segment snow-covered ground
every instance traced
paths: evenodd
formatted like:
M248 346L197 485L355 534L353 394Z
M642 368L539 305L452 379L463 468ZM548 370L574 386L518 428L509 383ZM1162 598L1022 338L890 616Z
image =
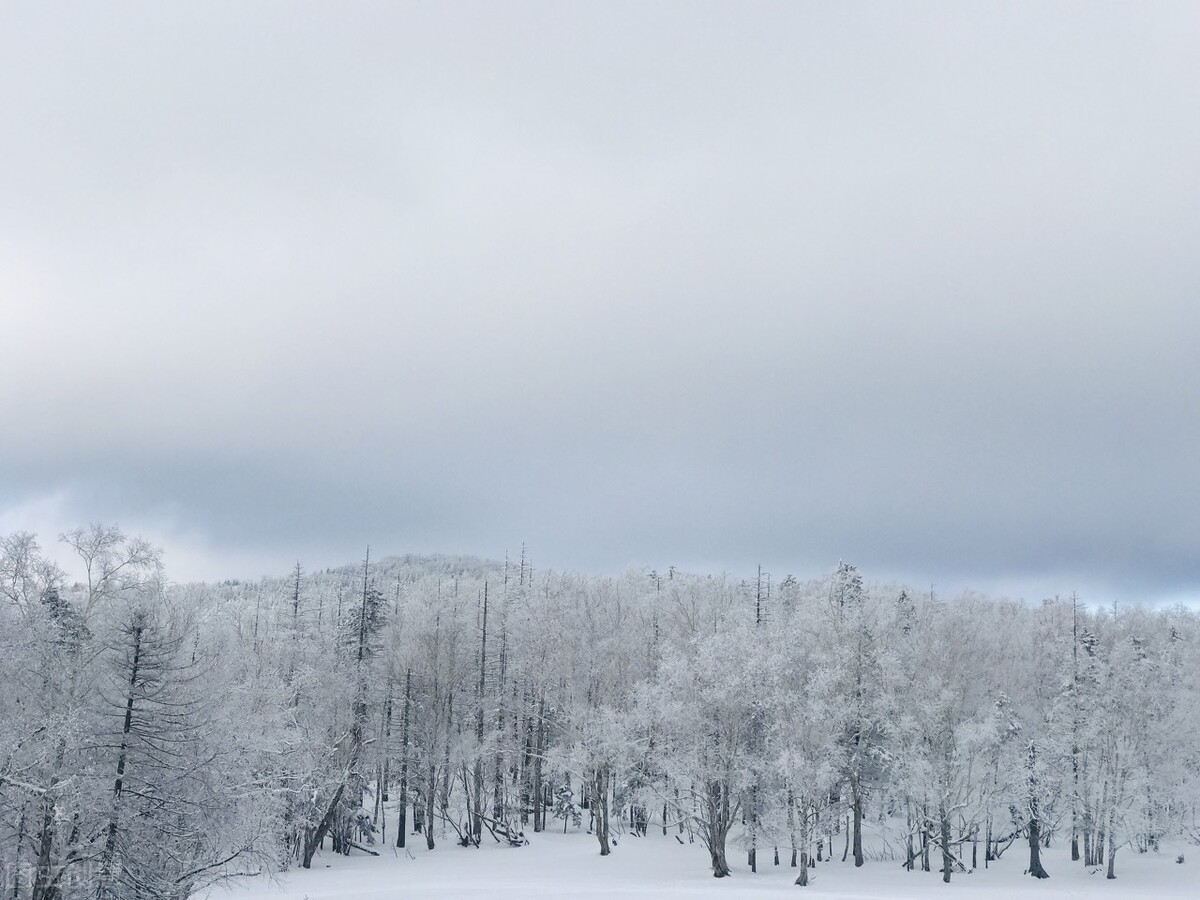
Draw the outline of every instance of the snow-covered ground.
M794 887L795 869L773 866L767 850L758 875L735 863L732 878L712 879L701 844L679 845L673 837L622 838L609 857L600 857L595 839L584 834L534 834L531 845L519 848L492 846L467 850L448 840L431 853L421 846L395 852L384 846L380 859L357 854L348 858L326 852L315 859L313 869L285 872L274 884L258 879L211 892L212 900L381 900L385 898L486 898L492 900L554 900L604 898L675 900L683 898L795 898L853 900L938 897L1001 900L1016 897L1055 900L1094 898L1173 900L1200 896L1194 870L1200 865L1200 848L1173 847L1156 854L1139 855L1126 849L1118 853L1118 879L1110 881L1067 860L1064 847L1051 848L1042 856L1052 878L1041 882L1022 875L1026 861L1015 846L987 870L955 875L951 885L942 884L939 873L904 872L897 862L869 861L861 870L841 861L817 866L809 888ZM1177 854L1196 850L1195 858L1176 865ZM731 861L745 863L744 853L730 849Z

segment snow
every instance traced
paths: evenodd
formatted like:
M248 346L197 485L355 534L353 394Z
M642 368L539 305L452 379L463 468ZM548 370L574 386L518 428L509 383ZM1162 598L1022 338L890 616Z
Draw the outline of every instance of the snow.
M608 857L600 857L596 840L587 834L531 834L531 845L519 848L501 847L463 848L448 840L429 852L418 834L408 851L382 847L382 857L318 855L310 872L298 869L280 875L274 884L258 878L211 892L211 900L373 900L428 897L500 900L597 900L601 898L680 900L687 898L804 898L810 900L906 900L935 896L995 900L1024 897L1042 900L1086 900L1094 898L1173 900L1198 896L1190 861L1178 866L1176 856L1198 848L1166 847L1160 852L1140 855L1126 848L1117 854L1118 879L1111 881L1068 860L1065 847L1053 847L1042 854L1051 878L1040 882L1022 874L1027 859L1016 846L987 870L955 875L950 886L942 883L940 873L904 872L897 861L868 861L861 870L841 861L817 865L808 888L792 884L796 874L781 847L781 866L774 867L770 849L760 850L759 874L749 873L743 852L729 848L734 876L715 880L707 868L707 856L701 844L681 845L671 836L623 837Z

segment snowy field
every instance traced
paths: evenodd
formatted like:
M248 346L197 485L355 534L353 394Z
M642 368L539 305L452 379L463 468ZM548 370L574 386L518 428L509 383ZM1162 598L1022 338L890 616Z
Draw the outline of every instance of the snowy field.
M804 897L813 900L872 900L886 898L958 897L1003 900L1016 897L1081 900L1088 898L1194 898L1200 895L1193 871L1200 859L1200 848L1171 848L1142 856L1124 849L1118 853L1118 879L1111 881L1069 862L1060 846L1043 854L1051 879L1039 882L1021 874L1026 861L1015 846L988 870L956 875L951 885L942 884L939 873L903 872L897 862L869 862L861 869L839 862L817 866L807 889L792 885L796 870L770 865L770 852L762 853L767 863L756 876L743 865L735 865L733 877L717 880L708 873L706 854L700 844L680 845L671 837L623 838L608 858L600 858L594 838L583 834L550 834L534 835L534 842L524 848L487 847L469 850L448 842L430 853L422 846L394 852L385 847L383 857L319 855L312 870L286 872L273 884L259 879L211 892L211 900L381 900L385 898L487 898L491 900L545 900L605 898L675 900L682 898L741 898ZM1196 861L1175 864L1177 854L1195 851ZM731 852L730 857L744 863L744 854Z

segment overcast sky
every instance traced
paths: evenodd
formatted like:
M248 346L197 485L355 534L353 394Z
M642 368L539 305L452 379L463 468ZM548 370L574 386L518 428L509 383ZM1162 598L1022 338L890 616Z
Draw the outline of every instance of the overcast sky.
M50 546L58 531L91 521L115 522L162 545L172 578L249 577L351 562L363 554L438 551L500 557L528 543L535 566L616 572L631 564L817 576L845 558L873 577L1038 596L1078 591L1091 601L1200 598L1200 4L1045 3L226 3L9 3L0 12L0 531L37 530Z

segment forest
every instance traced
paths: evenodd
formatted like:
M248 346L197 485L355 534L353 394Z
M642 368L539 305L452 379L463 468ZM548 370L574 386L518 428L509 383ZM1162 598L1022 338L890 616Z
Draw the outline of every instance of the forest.
M534 568L528 552L499 563L452 556L371 557L336 570L294 571L252 582L173 584L155 547L112 526L92 525L60 536L49 549L23 531L0 540L0 890L11 900L186 898L229 878L313 866L318 853L378 854L384 847L511 844L514 853L544 830L587 830L601 856L654 829L696 848L696 865L719 877L769 866L791 867L799 891L818 867L890 859L898 877L948 881L1011 854L1033 878L1054 878L1040 858L1046 846L1070 846L1070 863L1120 877L1122 856L1200 840L1200 614L1188 607L1097 606L1073 596L1024 601L971 594L952 596L870 581L845 561L818 578L688 573L672 568L597 577ZM52 560L69 557L71 576Z

